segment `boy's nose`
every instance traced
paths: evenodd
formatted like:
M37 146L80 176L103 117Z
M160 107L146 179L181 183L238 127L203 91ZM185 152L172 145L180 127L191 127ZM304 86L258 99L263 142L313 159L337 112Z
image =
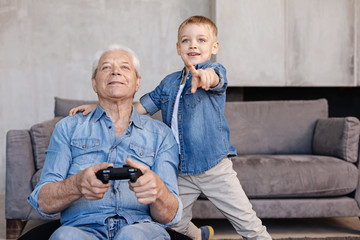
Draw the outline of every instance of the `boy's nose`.
M196 42L192 41L191 40L190 47L191 49L196 48L197 48L197 46Z

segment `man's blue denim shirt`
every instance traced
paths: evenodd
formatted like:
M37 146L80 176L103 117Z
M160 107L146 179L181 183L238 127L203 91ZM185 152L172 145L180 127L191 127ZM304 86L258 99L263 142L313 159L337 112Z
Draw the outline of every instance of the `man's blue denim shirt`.
M179 223L182 211L182 204L178 192L177 181L179 160L177 143L170 129L164 124L147 116L141 116L133 107L130 123L124 133L116 139L115 129L112 121L99 105L93 112L86 116L78 114L72 117L67 117L59 122L55 128L47 152L46 160L41 175L40 181L30 196L29 201L34 208L44 217L53 217L42 212L38 209L38 198L41 187L46 183L61 181L93 165L104 162L114 163L114 167L121 167L126 164L125 159L130 158L147 166L161 178L169 190L177 197L179 204L176 216L168 225ZM63 225L79 226L85 224L97 224L104 225L107 218L118 215L124 217L129 224L137 222L155 221L151 218L149 205L139 204L133 191L129 189L128 180L116 180L111 182L111 186L102 199L98 200L87 200L83 197L71 204L68 208L61 212L61 221Z
M191 94L191 84L192 76L190 70L186 78L186 82L179 102L178 117L178 121L180 148L180 170L182 175L192 175L202 173L214 167L227 156L231 157L236 156L236 150L230 143L230 133L228 124L224 115L224 110L226 98L227 79L226 78L226 70L221 64L208 61L195 66L196 69L202 69L211 68L215 70L220 80L219 84L207 91L201 88L197 89L196 93ZM152 92L148 93L141 97L140 101L148 113L152 114L161 109L163 122L171 128L171 122L176 96L183 78L186 73L185 68L181 71L176 72L165 77L161 82Z

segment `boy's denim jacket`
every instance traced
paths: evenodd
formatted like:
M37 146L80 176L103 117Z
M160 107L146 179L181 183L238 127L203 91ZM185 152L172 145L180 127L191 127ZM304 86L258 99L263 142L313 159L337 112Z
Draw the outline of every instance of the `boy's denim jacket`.
M221 64L208 61L195 66L196 69L200 69L213 68L218 75L220 80L218 85L207 91L201 88L197 89L196 93L191 94L191 84L192 76L190 70L187 76L185 85L179 101L178 120L178 126L180 146L180 173L183 175L192 175L202 173L214 167L227 156L231 157L236 156L236 150L230 143L230 136L229 127L224 115L224 110L226 98L227 79L226 78L226 70ZM162 118L164 123L171 127L171 122L176 96L183 78L186 72L185 69L171 74L165 77L161 82L152 92L148 93L141 97L140 101L148 113L152 114L160 109L162 112Z

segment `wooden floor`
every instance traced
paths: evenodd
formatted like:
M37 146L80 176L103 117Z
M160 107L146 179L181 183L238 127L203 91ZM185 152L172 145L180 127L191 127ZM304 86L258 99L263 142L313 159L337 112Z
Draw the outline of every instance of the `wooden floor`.
M343 239L353 237L350 239L358 238L360 239L360 220L355 217L353 218L336 218L314 219L264 219L263 222L271 236L275 239L288 238L334 238L338 237ZM242 239L235 231L227 220L212 219L200 220L195 219L194 223L199 226L204 225L210 225L214 227L215 233L214 240L225 239ZM0 239L6 239L5 203L5 196L0 193Z

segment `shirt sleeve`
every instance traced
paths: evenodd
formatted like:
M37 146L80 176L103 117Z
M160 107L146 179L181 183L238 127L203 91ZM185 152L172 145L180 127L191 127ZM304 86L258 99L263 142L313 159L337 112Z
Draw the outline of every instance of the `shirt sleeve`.
M167 187L169 191L175 195L178 201L178 208L175 216L166 226L176 225L180 221L183 207L179 194L177 181L178 173L179 158L178 151L178 147L175 139L169 127L164 126L164 137L156 157L156 160L152 170L161 178Z
M64 129L72 129L63 126L70 122L69 120L75 117L69 117L68 120L61 120L56 126L53 132L46 155L46 159L43 167L40 180L33 191L28 198L28 202L38 211L41 216L48 218L55 216L59 214L47 214L40 211L38 204L40 190L47 183L63 181L67 177L67 173L71 162L71 153L68 139L69 139L68 131L64 131Z
M221 64L217 63L211 63L209 67L210 68L212 68L218 76L219 77L219 81L218 85L215 86L211 88L210 87L210 91L217 92L215 93L221 94L225 92L227 88L227 84L226 70Z
M156 112L160 109L161 109L161 105L163 100L162 91L165 84L166 80L170 75L166 77L165 77L157 87L152 91L146 94L140 98L140 102L142 105L150 115L154 114Z

